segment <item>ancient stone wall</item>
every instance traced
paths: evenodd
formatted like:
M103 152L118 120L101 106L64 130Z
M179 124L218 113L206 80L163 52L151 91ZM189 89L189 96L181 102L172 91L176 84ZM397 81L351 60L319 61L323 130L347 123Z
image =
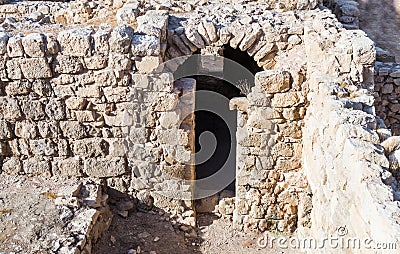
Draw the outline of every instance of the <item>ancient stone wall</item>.
M308 227L311 198L308 191L308 183L303 172L301 159L302 145L302 122L305 112L305 90L292 86L290 72L273 70L256 73L256 85L246 98L236 98L231 101L232 107L238 108L237 157L236 209L234 215L234 225L240 229L256 229L262 231L286 231L292 232L298 227Z
M155 190L167 192L172 185L175 192L186 192L185 197L190 200L190 186L176 186L176 180L167 181L170 176L191 180L194 176L190 165L192 147L191 138L193 119L184 114L185 122L179 115L186 108L191 112L193 101L180 102L179 97L193 92L195 85L193 81L187 80L174 84L172 73L150 74L162 61L161 37L134 32L132 28L127 26L118 26L113 29L75 29L63 31L56 35L49 35L34 33L23 36L15 36L1 32L1 90L0 105L1 131L1 163L2 172L10 174L21 174L63 177L89 177L106 180L108 186L125 193L129 192L143 204L143 209L149 209L154 206L176 208L182 213L187 209L191 210L191 201L185 204L175 201L171 203L162 196L156 197ZM159 21L153 31L163 35L169 16L158 15ZM192 217L190 224L194 224L193 213L187 217ZM154 194L150 196L150 188Z
M386 129L382 121L374 115L373 78L373 65L375 58L373 42L367 38L362 31L339 30L327 36L324 30L335 20L327 19L317 21L306 26L305 37L307 52L310 94L309 93L310 105L307 110L303 132L303 153L304 169L313 193L313 209L311 215L312 228L309 234L320 239L330 237L356 237L360 239L368 238L375 242L396 242L400 229L397 218L400 211L397 190L397 182L389 171L389 162L385 154L385 150L380 143L390 136L390 131ZM330 253L341 253L342 249L330 250ZM361 245L361 254L367 246Z
M359 23L360 11L358 7L358 2L355 0L324 0L323 2L324 6L325 6L331 9L333 13L337 16L337 19L342 23L344 28L349 29L359 29Z
M398 95L400 92L400 74L400 65L395 63L383 63L377 62L375 65L375 103L376 115L383 119L387 128L391 129L393 135L400 135L400 104L398 99Z

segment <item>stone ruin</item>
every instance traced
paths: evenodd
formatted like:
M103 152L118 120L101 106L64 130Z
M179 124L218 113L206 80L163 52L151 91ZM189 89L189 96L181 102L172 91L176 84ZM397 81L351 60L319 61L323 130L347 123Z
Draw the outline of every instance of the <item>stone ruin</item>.
M233 223L238 231L271 231L320 239L337 233L338 228L345 227L348 237L370 237L376 241L397 242L400 234L400 173L400 120L400 103L397 97L400 90L400 65L386 62L383 52L375 50L375 44L358 27L358 9L355 1L281 0L247 1L239 0L203 1L123 0L69 1L1 1L0 68L0 176L42 177L50 179L71 179L79 182L61 191L56 200L60 206L75 206L76 217L85 218L88 222L79 228L82 239L78 244L62 244L53 253L90 253L92 245L108 227L111 215L106 201L111 191L126 194L143 210L161 210L178 216L178 223L196 227L196 212L216 210L220 213L233 216ZM208 80L189 76L177 80L174 74L191 55L229 57L244 53L251 59L243 60L232 58L254 74L254 86L231 99L228 107L237 114L234 192L226 191L199 201L194 201L196 170L194 159L197 121L195 110L197 87L207 90ZM224 70L223 62L199 63L215 72ZM118 211L122 216L129 210L129 206Z

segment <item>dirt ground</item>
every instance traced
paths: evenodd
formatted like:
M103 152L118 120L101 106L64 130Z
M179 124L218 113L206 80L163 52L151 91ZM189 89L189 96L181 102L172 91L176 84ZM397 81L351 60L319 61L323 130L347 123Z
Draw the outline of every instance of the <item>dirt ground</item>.
M2 174L0 181L0 253L50 253L59 236L63 235L64 225L60 218L59 210L55 205L53 195L62 187L70 184L73 182L30 178L29 179L23 176L10 176Z
M364 30L372 40L376 41L376 45L388 51L396 57L396 62L400 62L400 20L399 16L400 10L400 0L358 0L361 14L360 17L360 29Z
M227 217L219 217L213 214L202 214L198 215L198 227L195 232L184 232L186 229L182 226L175 224L167 219L168 217L153 213L144 213L138 212L132 214L127 218L123 218L119 216L115 216L110 228L108 231L94 248L92 253L99 254L131 254L135 253L152 254L187 254L191 253L222 254L226 254L237 253L241 254L264 253L300 253L292 250L291 251L275 248L262 248L258 246L257 241L261 235L255 235L241 233L233 230L231 218Z

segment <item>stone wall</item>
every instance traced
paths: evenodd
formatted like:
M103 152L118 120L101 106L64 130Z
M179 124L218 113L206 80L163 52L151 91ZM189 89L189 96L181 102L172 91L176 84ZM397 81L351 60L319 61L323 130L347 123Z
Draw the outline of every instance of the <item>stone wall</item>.
M360 11L358 7L358 2L355 0L324 0L323 2L324 6L325 6L332 10L332 12L336 15L338 19L343 25L346 29L359 29L359 23Z
M237 155L236 209L234 213L234 223L237 228L244 229L292 232L298 227L308 227L309 219L308 214L311 208L311 199L308 189L308 183L303 172L301 159L302 147L302 128L306 102L305 91L292 85L290 72L284 71L272 70L256 73L256 85L246 98L236 98L231 101L232 106L238 109Z
M304 169L313 193L313 209L311 215L312 225L310 235L322 241L323 238L336 237L364 239L369 237L374 244L379 242L392 243L398 241L400 229L397 218L400 211L397 190L397 182L389 171L389 162L385 154L385 150L380 143L391 135L381 120L374 115L373 78L373 65L375 58L374 45L362 31L352 31L340 29L327 36L324 28L337 21L327 19L317 21L306 26L305 38L307 53L310 94L308 95L310 102L305 119L305 126L303 130L303 153ZM348 249L349 253L365 253L365 245L361 245L361 249ZM330 249L328 253L343 253L341 249Z
M383 119L387 128L391 129L393 135L400 135L400 104L398 99L398 95L400 92L400 65L395 63L383 63L377 62L375 65L375 105L376 113L379 117Z
M187 101L179 101L180 96L193 93L195 86L194 82L186 79L175 84L172 73L150 74L162 61L161 43L165 38L136 32L130 27L122 25L114 28L76 29L62 31L58 35L33 33L25 36L15 36L1 32L1 79L0 100L1 148L0 152L2 173L62 177L88 177L105 180L110 187L125 193L129 192L143 204L143 209L151 209L153 205L181 211L192 210L192 202L176 201L157 194L157 190L167 192L171 188L190 200L190 186L177 186L176 180L167 181L172 177L190 180L194 177L190 164L192 148L191 140L193 119L184 114L185 110L191 112L194 101L193 96ZM160 21L152 27L146 23L146 28L164 35L168 16L151 12ZM194 213L185 216L192 218L185 222L194 226Z
M252 138L242 144L244 150L249 150L246 169L254 174L254 179L247 174L241 175L243 165L239 163L238 176L238 209L244 206L237 221L246 221L246 228L270 229L282 231L293 231L306 216L302 209L298 209L306 192L307 183L302 173L301 156L301 127L306 105L306 92L302 87L306 73L305 69L302 19L310 19L314 14L305 12L295 15L291 12L279 14L273 11L257 11L249 21L245 13L259 9L258 3L249 2L249 9L241 9L241 15L232 15L226 6L216 2L211 6L201 6L196 14L188 13L169 15L167 11L150 10L136 18L135 8L128 9L135 15L116 14L120 25L112 28L103 24L97 28L76 28L48 34L32 33L25 35L1 33L0 47L1 59L0 77L2 81L0 90L1 166L3 173L65 177L89 177L106 182L108 187L130 194L139 201L139 209L161 208L180 217L179 223L195 225L192 201L193 187L188 180L194 180L193 155L193 117L194 99L195 81L186 78L175 83L172 73L155 70L162 62L184 56L209 46L217 48L227 44L238 50L247 51L258 65L266 70L275 68L283 71L259 74L254 92L248 96L248 133ZM211 7L219 9L222 15L211 21L205 18ZM258 114L273 118L273 125L256 122ZM275 107L273 116L264 115L269 101ZM272 130L274 135L268 143L260 139L263 132L267 137ZM265 198L254 204L250 197L255 195ZM133 16L136 23L134 29L128 24ZM271 145L271 151L263 151L266 145ZM167 66L172 71L177 69ZM128 2L122 8L127 8Z

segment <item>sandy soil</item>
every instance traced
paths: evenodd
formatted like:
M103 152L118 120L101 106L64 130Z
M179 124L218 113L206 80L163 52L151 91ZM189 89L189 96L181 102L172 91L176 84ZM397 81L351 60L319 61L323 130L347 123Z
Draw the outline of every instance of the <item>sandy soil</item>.
M192 253L221 254L226 254L237 253L241 254L264 253L299 253L292 250L285 250L277 248L262 248L258 246L257 241L261 235L253 234L246 234L235 231L232 226L231 218L227 217L219 217L213 214L202 214L198 215L198 228L194 231L189 230L184 226L176 224L167 220L168 216L161 216L155 213L144 213L138 212L132 214L126 219L116 215L109 230L94 248L92 253L101 254L106 254L110 253L121 254L133 253L152 254L187 254Z

